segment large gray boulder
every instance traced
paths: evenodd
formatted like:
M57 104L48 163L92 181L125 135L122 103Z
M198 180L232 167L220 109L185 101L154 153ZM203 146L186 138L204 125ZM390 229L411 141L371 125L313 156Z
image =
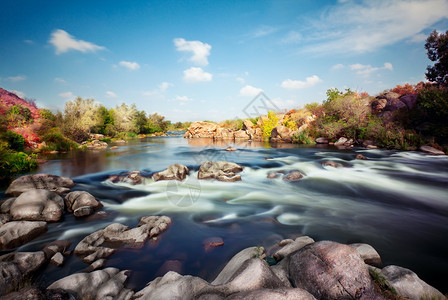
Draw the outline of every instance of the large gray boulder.
M32 240L47 231L47 222L17 221L12 221L0 226L0 250L8 249L12 249L20 246Z
M178 181L184 180L189 173L189 169L185 166L181 164L175 163L177 164L170 165L166 170L153 174L152 178L153 178L154 181L165 180L180 180Z
M104 206L100 202L96 200L94 196L87 192L83 191L74 191L76 192L71 192L67 194L64 198L66 208L68 213L74 213L76 217L84 216L92 214L94 210L102 208Z
M20 177L12 182L6 191L5 195L19 196L22 193L32 189L43 189L55 192L59 194L64 194L70 191L70 187L74 186L74 182L70 178L47 174L35 174L33 175L27 175Z
M224 299L231 300L257 300L261 299L266 300L293 300L297 299L304 300L315 300L316 298L305 290L297 288L278 288L274 289L261 289L253 291L242 292L236 293Z
M349 246L329 241L322 241L311 244L292 254L288 257L289 261L288 269L289 273L289 279L294 287L305 289L319 299L382 299L382 297L376 292L366 264L355 249Z
M234 173L242 172L243 168L239 165L235 163L223 161L208 161L203 163L202 163L199 169L198 175L198 179L216 179L216 180L229 182L241 180L241 176Z
M390 285L394 288L398 295L407 299L415 300L424 299L447 299L440 291L429 285L419 278L415 273L408 269L397 266L392 265L386 267L381 270L381 274L385 277Z
M164 216L148 216L141 218L138 227L133 228L117 223L112 224L101 230L94 232L79 242L74 251L78 256L83 256L83 261L87 263L91 263L99 259L107 258L114 253L118 247L133 248L142 248L145 242L150 238L159 234L167 229L171 223L171 218ZM111 249L110 244L115 247Z
M284 258L292 253L297 251L301 249L307 245L314 243L315 241L311 238L307 236L303 236L295 239L295 240L288 243L275 253L274 252L273 256L278 262Z
M60 220L64 211L64 201L59 195L54 192L42 189L32 189L23 193L14 200L10 207L10 214L14 220L44 221L51 222L55 222Z
M129 275L129 271L121 271L115 268L105 268L107 269L94 271L90 273L77 273L63 278L50 285L47 289L51 290L56 289L62 289L67 291L74 295L78 299L123 299L121 300L131 299L134 294L131 290L125 288L125 283Z

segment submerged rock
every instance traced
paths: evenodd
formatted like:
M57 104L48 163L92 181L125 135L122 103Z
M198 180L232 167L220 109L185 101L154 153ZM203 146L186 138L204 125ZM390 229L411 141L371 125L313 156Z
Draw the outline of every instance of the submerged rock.
M0 249L10 249L18 247L32 240L47 231L47 222L18 221L13 221L5 224L0 227Z
M123 182L124 183L128 183L134 185L139 184L143 184L146 178L142 175L140 171L132 171L124 173L117 175L112 175L107 179L114 183L119 183Z
M64 201L59 195L51 191L40 189L32 189L34 190L29 190L23 193L14 200L10 207L10 214L14 220L42 221L55 222L60 220L64 211Z
M298 181L304 177L304 176L305 175L298 171L291 171L283 176L283 180L286 181L291 182Z
M55 192L59 194L64 194L70 191L70 188L74 186L74 182L70 178L47 174L35 174L33 175L27 175L20 177L12 182L6 191L5 195L19 196L21 194L29 190L36 189L42 189L51 191Z
M174 164L169 166L166 170L153 174L152 178L153 178L154 181L165 180L180 180L178 181L184 180L189 173L189 169L185 166L181 164Z
M332 161L324 161L323 163L322 161L322 166L327 166L335 168L340 168L344 166L340 163Z
M237 149L231 146L229 146L224 150L230 152L237 151Z
M235 163L223 161L209 161L201 164L198 174L198 179L216 179L220 181L224 181L228 182L237 181L241 180L241 176L234 173L242 172L243 168L239 165Z

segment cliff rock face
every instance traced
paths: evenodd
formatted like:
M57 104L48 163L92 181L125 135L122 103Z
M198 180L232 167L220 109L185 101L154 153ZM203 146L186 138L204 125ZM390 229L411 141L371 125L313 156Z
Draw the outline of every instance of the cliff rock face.
M6 90L2 88L0 88L0 97L1 101L0 102L4 105L6 109L10 107L15 105L19 105L27 108L31 111L32 117L33 119L37 119L40 117L39 112L39 110L34 103L31 103L21 98L15 94ZM0 113L4 113L1 110Z

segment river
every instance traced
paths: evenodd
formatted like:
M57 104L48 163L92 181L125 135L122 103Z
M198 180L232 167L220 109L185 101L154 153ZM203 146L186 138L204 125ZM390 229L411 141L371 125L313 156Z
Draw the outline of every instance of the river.
M224 151L227 143L199 139L187 140L180 137L158 137L131 141L114 150L89 151L50 155L35 173L47 173L70 177L76 182L75 190L87 190L103 203L107 215L100 218L75 219L72 215L67 215L63 222L49 224L49 232L17 250L22 251L40 250L43 244L56 239L67 239L73 242L72 249L83 237L114 222L118 222L133 227L137 225L140 215L169 215L174 223L158 240L149 242L141 250L122 250L108 259L106 266L132 270L128 286L137 290L143 288L146 283L163 274L162 265L168 261L184 274L196 275L211 281L234 254L248 246L263 246L268 250L281 239L306 235L316 240L331 240L343 243L368 243L378 251L385 265L395 264L413 270L424 280L444 292L448 292L448 158L427 155L419 152L355 149L343 150L328 146L277 145L243 142L234 146L240 150L233 152ZM150 181L143 185L115 184L107 180L110 175L138 169L148 175L163 170L173 163L185 164L191 171L185 182ZM231 183L196 180L200 163L209 160L226 160L243 165L242 182ZM50 264L36 280L44 285L87 267L80 259L72 254L61 269ZM267 173L278 170L299 170L306 176L298 182L285 182L281 178L267 179ZM211 237L221 237L225 245L205 250L203 241ZM342 164L339 168L321 165L325 160ZM354 159L357 153L363 154L368 160Z

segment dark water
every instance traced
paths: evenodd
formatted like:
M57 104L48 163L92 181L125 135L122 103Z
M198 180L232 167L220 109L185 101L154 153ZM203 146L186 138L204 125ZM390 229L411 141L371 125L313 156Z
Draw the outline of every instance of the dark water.
M186 140L180 137L152 138L133 141L115 150L92 151L55 155L37 171L71 177L77 183L73 190L86 190L100 200L109 214L106 218L76 220L71 216L66 216L64 222L49 225L49 232L17 250L24 251L40 249L44 243L57 239L70 239L73 243L72 248L85 236L114 222L136 227L140 216L162 214L170 216L174 223L156 242L152 241L139 250L121 250L109 259L106 266L132 270L129 286L139 290L147 283L163 273L162 263L172 259L182 273L196 275L210 281L217 275L226 261L243 248L251 246L264 246L269 253L275 243L284 238L308 235L317 240L327 239L345 243L361 242L370 244L379 252L385 265L394 264L413 269L423 280L448 293L448 158L432 156L416 152L404 152L377 150L339 150L335 148L288 145L273 146L254 143L244 143L236 145L239 151L230 153L222 150L227 146L226 142L215 144L209 140ZM112 184L107 176L130 170L140 170L149 175L164 169L174 163L188 165L192 173L184 182L153 182L149 180L143 185ZM208 160L229 160L245 166L241 182L229 183L195 180L200 162ZM62 269L49 265L37 280L41 283L46 284L88 266L72 255ZM281 179L266 179L267 173L277 170L299 170L307 176L295 183L285 182ZM211 236L224 239L224 245L208 251L204 250L203 241ZM322 167L322 162L329 160L343 164L343 168ZM362 153L369 160L354 160L356 153Z

